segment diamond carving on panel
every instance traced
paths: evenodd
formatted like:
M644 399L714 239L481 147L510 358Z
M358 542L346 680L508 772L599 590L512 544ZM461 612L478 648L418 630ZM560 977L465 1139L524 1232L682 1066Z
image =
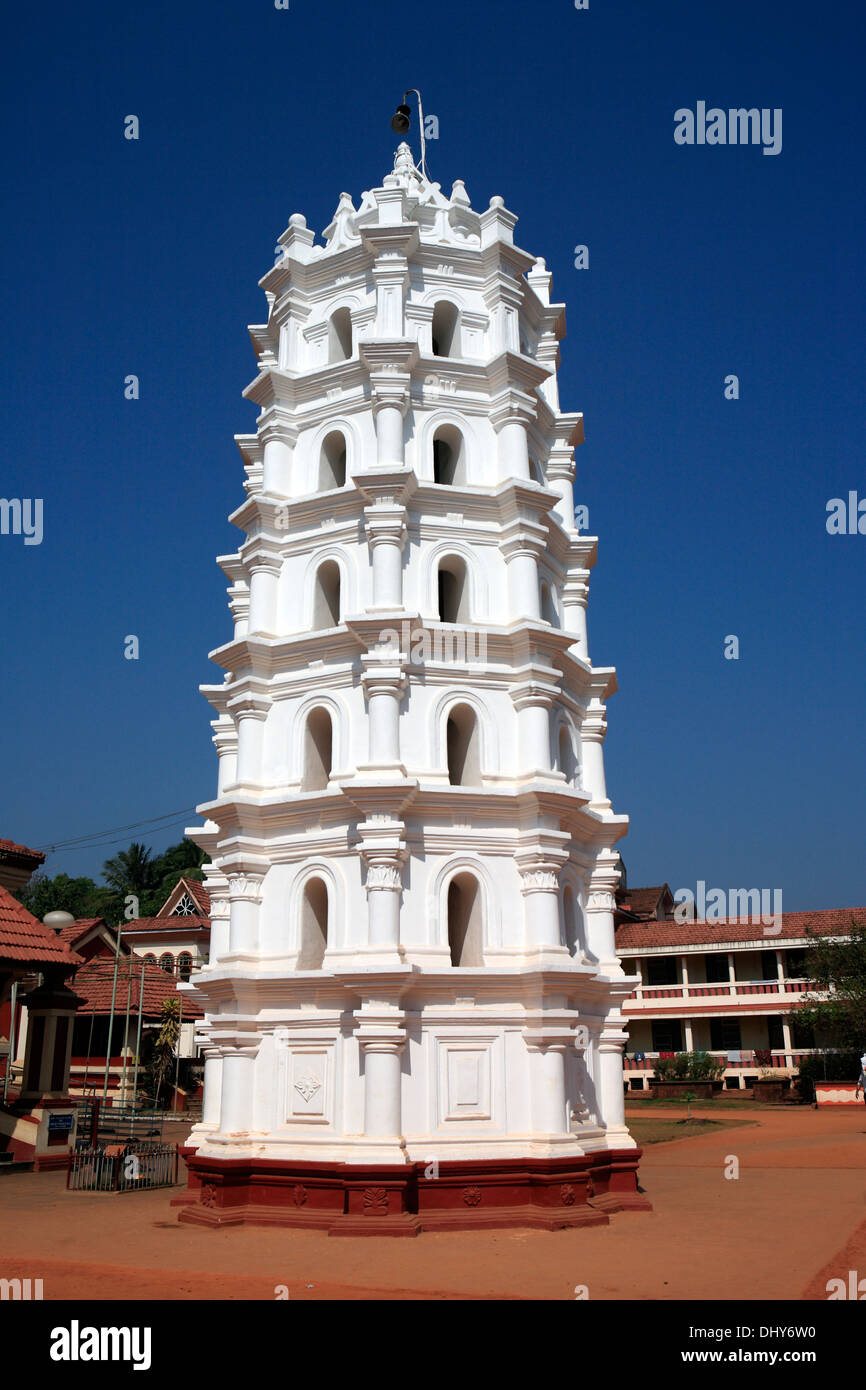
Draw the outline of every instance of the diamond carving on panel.
M307 1074L298 1081L296 1081L294 1087L308 1104L321 1087L321 1082L318 1078L311 1074Z

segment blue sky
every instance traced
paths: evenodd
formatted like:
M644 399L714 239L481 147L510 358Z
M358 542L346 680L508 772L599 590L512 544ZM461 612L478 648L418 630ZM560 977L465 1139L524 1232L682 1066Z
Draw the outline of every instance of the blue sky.
M287 12L264 0L21 6L6 21L3 266L3 496L44 498L43 544L0 535L3 617L1 835L36 846L189 808L214 793L217 764L199 683L215 678L206 654L230 633L223 579L213 560L240 536L224 519L242 498L242 466L231 436L253 429L256 409L239 398L255 367L245 327L266 315L258 282L292 211L321 231L345 188L357 199L389 170L395 144L388 120L405 87L417 86L440 125L427 165L446 190L460 176L478 210L497 192L518 216L517 243L547 260L569 321L560 377L563 406L586 415L576 491L601 542L590 593L590 649L595 663L616 665L621 689L609 702L606 765L613 805L633 818L623 849L632 883L782 888L787 909L865 904L863 828L866 536L828 536L826 501L866 487L863 451L863 6L594 0L580 13L570 0L417 6L293 0ZM783 109L783 151L675 144L674 110L707 106ZM97 874L110 846L52 854L47 871ZM164 848L193 817L183 816L145 841ZM142 122L139 142L123 139L123 118L133 112ZM138 373L142 399L124 401L123 378ZM141 660L122 658L127 633L140 636ZM740 660L723 659L725 635L740 637ZM740 400L724 400L726 374L739 375ZM574 269L574 245L589 246L589 270Z

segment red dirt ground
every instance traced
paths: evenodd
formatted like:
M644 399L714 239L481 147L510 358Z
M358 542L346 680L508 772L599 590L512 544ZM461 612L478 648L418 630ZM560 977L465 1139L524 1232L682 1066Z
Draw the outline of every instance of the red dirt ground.
M654 1205L652 1213L616 1213L608 1226L551 1232L517 1231L421 1234L416 1240L330 1238L322 1232L246 1227L217 1230L179 1224L170 1200L177 1190L122 1194L66 1193L64 1174L14 1174L0 1177L0 1278L43 1278L45 1299L274 1299L277 1286L286 1285L291 1299L574 1299L576 1285L586 1285L592 1300L826 1299L826 1281L866 1267L866 1110L756 1109L736 1112L756 1125L707 1133L647 1147L641 1165L641 1183ZM729 1154L740 1159L739 1179L724 1178ZM652 1112L682 1119L682 1109ZM713 1117L712 1105L692 1112Z

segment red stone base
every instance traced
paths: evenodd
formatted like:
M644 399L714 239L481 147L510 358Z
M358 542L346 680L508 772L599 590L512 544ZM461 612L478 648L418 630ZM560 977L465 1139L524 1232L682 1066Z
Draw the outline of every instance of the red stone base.
M641 1149L609 1151L580 1158L480 1160L439 1163L437 1177L426 1177L430 1164L418 1163L400 1166L309 1163L243 1159L221 1160L196 1156L196 1150L181 1150L188 1164L189 1189L172 1203L181 1207L178 1220L218 1227L238 1224L277 1225L327 1230L330 1235L377 1235L414 1236L424 1231L518 1227L549 1229L608 1224L610 1212L651 1209L651 1204L637 1189L637 1167Z

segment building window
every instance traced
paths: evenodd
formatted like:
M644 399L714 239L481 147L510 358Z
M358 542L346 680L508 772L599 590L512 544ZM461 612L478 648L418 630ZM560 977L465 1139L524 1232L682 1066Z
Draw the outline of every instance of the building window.
M761 963L762 979L766 981L776 981L778 977L776 952L773 950L763 950L761 953Z
M469 588L466 564L459 556L449 556L440 563L437 576L438 584L438 604L440 621L447 623L468 623L470 619Z
M174 960L171 954L167 952L161 955L159 959L159 967L168 974L174 974Z
M157 960L155 955L151 953L147 953L144 957L144 961L145 965L155 967L157 966Z
M803 979L807 978L806 962L806 955L804 950L800 949L790 949L785 952L787 973L788 978L795 979Z
M189 980L191 973L193 964L192 955L188 952L184 951L179 954L178 961L178 972L179 978L185 981Z
M677 960L675 956L647 957L647 986L669 986L678 984L678 977Z
M479 881L470 873L459 873L451 882L448 889L448 938L452 966L472 967L483 965L483 940L482 895Z
M347 449L344 435L339 431L331 431L323 441L320 456L318 488L321 492L344 487L346 482Z
M327 789L332 770L333 729L331 717L327 709L319 707L310 711L306 721L304 737L304 763L301 784L301 789L305 791L319 791Z
M459 314L455 305L447 301L439 301L434 308L432 323L432 341L433 355L443 357L460 356Z
M710 1020L711 1050L716 1051L728 1052L741 1050L741 1029L739 1021L735 1020L714 1018Z
M679 1020L651 1021L652 1051L659 1053L666 1052L677 1052L682 1051L682 1027Z
M297 966L298 970L321 970L328 941L329 909L327 886L321 878L311 878L305 885L302 904L301 923L301 942Z
M729 966L727 953L716 952L705 954L705 970L707 983L729 983Z
M352 355L352 328L350 311L346 306L335 311L329 322L328 345L328 363L335 363L350 359Z
M474 710L466 704L454 706L448 716L446 727L447 758L449 781L452 786L482 786L478 722Z
M433 462L434 484L450 486L462 486L466 485L465 445L462 433L456 426L444 425L436 430L433 441Z
M185 916L191 916L198 915L198 909L188 893L184 892L173 909L170 915Z
M782 1050L784 1047L784 1042L783 1021L781 1016L772 1016L768 1018L768 1032L769 1048L772 1050Z
M341 594L341 579L339 567L335 560L324 561L316 573L314 593L313 614L313 629L319 631L338 626L340 622Z

